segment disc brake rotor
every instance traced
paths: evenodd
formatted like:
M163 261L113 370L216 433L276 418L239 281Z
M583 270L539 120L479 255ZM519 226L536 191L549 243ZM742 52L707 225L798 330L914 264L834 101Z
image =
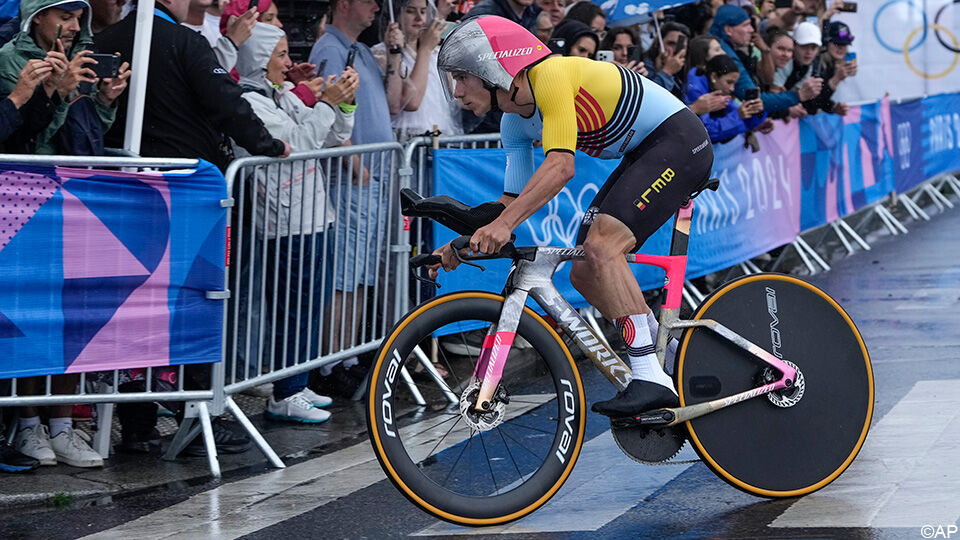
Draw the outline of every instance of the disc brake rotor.
M464 421L472 430L487 431L499 425L505 418L506 405L509 401L501 386L494 397L492 409L487 412L476 411L474 407L481 385L480 381L473 381L463 392L460 399L459 410Z
M675 426L668 427L650 428L637 426L619 427L611 424L611 432L619 448L626 454L637 462L650 465L661 464L679 453L685 442L685 438L681 430Z

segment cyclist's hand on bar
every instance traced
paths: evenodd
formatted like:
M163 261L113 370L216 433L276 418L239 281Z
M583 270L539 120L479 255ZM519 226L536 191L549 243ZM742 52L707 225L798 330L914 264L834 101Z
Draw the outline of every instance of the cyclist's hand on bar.
M502 248L506 244L511 241L511 229L498 218L489 224L477 230L472 237L469 245L471 251L475 253L492 254L498 253Z
M451 245L448 243L434 251L433 254L441 256L442 263L434 265L428 267L429 271L428 274L430 278L435 280L438 276L441 265L445 271L451 271L458 267L460 262L455 255ZM467 251L463 249L461 255L466 255Z

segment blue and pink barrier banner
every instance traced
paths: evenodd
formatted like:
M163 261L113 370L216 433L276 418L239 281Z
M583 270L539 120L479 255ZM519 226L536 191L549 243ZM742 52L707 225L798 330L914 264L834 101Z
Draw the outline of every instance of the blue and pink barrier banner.
M216 362L222 357L223 300L207 300L206 291L224 289L226 210L219 205L226 196L225 179L213 165L204 162L195 170L161 173L131 173L0 163L0 378Z
M721 180L718 192L705 192L696 199L689 250L688 278L715 272L793 241L800 232L825 225L880 200L894 190L903 192L938 174L960 170L960 94L947 94L895 105L886 99L852 108L845 117L825 113L786 123L780 121L769 135L757 134L758 152L746 146L743 136L714 147L715 160L713 176ZM576 175L554 200L514 231L517 235L516 245L538 245L573 246L581 218L603 182L619 162L597 160L577 152ZM434 194L446 194L472 205L500 197L506 158L501 149L436 150L434 164ZM467 266L440 276L441 293L475 288L500 293L508 263L500 261L483 263L490 268L485 274ZM668 253L673 220L668 221L642 248L641 253L664 254ZM660 287L664 283L662 270L637 265L633 270L642 288ZM568 263L556 275L554 282L572 304L582 306L586 304L570 284ZM443 245L455 236L447 228L435 226L434 245ZM537 164L544 158L539 152Z

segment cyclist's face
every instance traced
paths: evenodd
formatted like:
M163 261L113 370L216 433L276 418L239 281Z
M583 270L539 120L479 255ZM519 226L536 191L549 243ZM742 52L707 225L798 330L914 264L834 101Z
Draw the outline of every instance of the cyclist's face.
M490 92L485 88L481 79L473 75L462 73L458 73L453 76L455 85L454 92L454 97L459 101L462 108L469 110L478 116L482 115L489 111L491 107L490 99Z

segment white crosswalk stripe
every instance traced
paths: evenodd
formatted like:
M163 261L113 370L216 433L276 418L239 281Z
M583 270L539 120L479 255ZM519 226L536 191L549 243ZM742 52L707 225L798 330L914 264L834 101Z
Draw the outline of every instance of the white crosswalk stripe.
M194 496L183 502L102 532L85 537L90 540L100 540L136 538L140 540L171 540L205 538L226 540L240 537L298 516L385 479L368 441L284 469L224 485ZM443 437L436 452L466 440L469 431L456 429L444 437L450 427L447 416L439 416L401 429L401 438L427 452ZM548 400L544 395L520 396L513 401L518 405L508 409L508 419L529 411ZM322 488L315 485L321 481Z
M960 394L956 390L960 380L940 380L936 381L919 381L870 431L859 455L847 471L826 488L798 500L769 526L786 528L819 527L920 527L927 524L955 524L960 516L960 468L956 463L960 450Z
M540 509L520 520L501 526L478 528L467 528L439 521L434 525L417 532L412 536L439 536L483 534L582 531L595 531L626 512L690 467L691 463L659 466L645 466L633 461L618 448L611 434L607 431L584 444L578 461L570 477L556 495ZM696 459L696 455L688 444L675 460Z

